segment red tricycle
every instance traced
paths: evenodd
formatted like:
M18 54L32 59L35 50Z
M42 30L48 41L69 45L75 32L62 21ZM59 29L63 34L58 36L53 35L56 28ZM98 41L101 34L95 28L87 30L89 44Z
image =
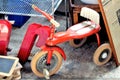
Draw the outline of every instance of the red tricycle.
M52 24L51 26L45 26L41 24L34 23L29 25L27 31L23 40L19 51L17 56L19 59L21 63L25 63L27 60L30 54L30 52L34 44L36 39L37 39L36 44L37 47L41 48L41 51L40 51L34 55L31 62L31 66L32 70L37 76L42 77L48 77L51 75L55 74L59 69L62 63L63 58L65 60L66 60L66 56L63 50L58 46L56 45L67 41L73 46L76 47L82 46L85 42L88 36L94 35L95 33L97 41L99 47L97 49L93 57L94 62L98 65L102 65L108 62L110 59L112 55L112 52L109 43L102 44L100 47L100 40L98 32L99 32L101 28L99 24L99 14L95 11L89 8L85 7L82 8L81 11L80 15L88 19L88 20L82 22L74 25L68 28L66 31L60 32L55 33L55 27L57 27L61 25L56 21L54 20L52 16L43 11L36 6L34 5L32 5L32 7L35 11L39 12L47 18ZM3 39L4 39L1 33L3 33L1 30L4 28L2 27L10 26L12 25L8 24L8 21L0 21L0 39ZM10 34L7 39L2 41L0 40L0 43L7 40L8 39L7 43L8 41L9 43L9 38ZM7 49L3 49L3 51L5 50ZM8 32L7 34L9 34ZM6 55L6 52L5 53Z
M42 77L47 77L56 73L59 69L62 63L63 58L65 61L66 57L66 56L63 50L58 46L56 45L67 41L69 41L72 46L77 47L82 46L86 40L88 36L90 36L94 34L96 35L97 41L99 47L98 48L95 52L94 56L93 57L94 62L98 65L102 65L108 62L110 59L112 55L112 52L109 43L106 43L100 46L100 40L98 32L99 32L101 28L99 24L99 14L95 11L89 8L85 7L82 8L81 11L80 15L88 19L88 20L82 22L74 25L70 27L65 31L61 32L56 32L55 34L55 27L58 27L59 25L59 23L54 20L52 16L43 11L36 6L34 5L32 5L32 7L35 11L39 12L47 18L52 24L51 26L48 26L49 27L44 30L48 33L48 37L44 36L44 34L45 32L41 30L42 36L41 34L40 38L44 38L45 37L45 39L41 39L43 40L39 42L41 50L42 51L40 51L34 55L31 62L31 66L32 70L37 76ZM42 27L46 27L47 26L42 26Z

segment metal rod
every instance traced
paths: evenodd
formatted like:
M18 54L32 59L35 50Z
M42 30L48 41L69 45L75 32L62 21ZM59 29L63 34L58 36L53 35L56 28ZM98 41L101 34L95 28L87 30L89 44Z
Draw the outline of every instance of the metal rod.
M66 29L68 29L68 20L67 9L67 2L68 1L64 0L65 2L65 10L66 22Z

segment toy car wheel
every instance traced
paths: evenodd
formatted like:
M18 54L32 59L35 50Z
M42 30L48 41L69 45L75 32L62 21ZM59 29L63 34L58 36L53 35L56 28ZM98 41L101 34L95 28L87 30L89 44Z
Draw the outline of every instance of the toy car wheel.
M86 42L87 38L82 38L84 39L73 39L69 41L69 44L74 47L76 47L74 48L80 47Z
M100 66L105 64L111 59L112 55L112 51L110 46L109 43L105 43L103 44L97 48L97 49L94 54L93 59L93 60L95 64Z
M39 77L44 77L43 73L43 69L47 69L49 71L49 75L52 75L56 73L59 69L62 63L62 56L60 55L61 54L56 51L53 51L52 58L50 64L45 63L47 62L46 58L47 60L47 56L48 52L46 51L42 51L38 53L33 57L33 58L31 62L31 68L32 70L35 74L36 75Z

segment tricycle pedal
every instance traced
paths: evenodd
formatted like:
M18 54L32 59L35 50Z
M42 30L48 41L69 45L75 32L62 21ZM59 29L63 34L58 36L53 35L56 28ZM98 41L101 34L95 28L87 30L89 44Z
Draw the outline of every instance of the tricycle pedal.
M43 73L45 78L48 79L50 79L50 75L48 70L47 69L43 69Z

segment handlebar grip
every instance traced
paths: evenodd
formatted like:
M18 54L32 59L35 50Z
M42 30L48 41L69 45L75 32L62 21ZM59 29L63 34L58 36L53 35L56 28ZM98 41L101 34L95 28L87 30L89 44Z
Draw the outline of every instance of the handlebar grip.
M60 25L56 20L52 19L49 21L54 25L56 26L54 27L59 27Z

